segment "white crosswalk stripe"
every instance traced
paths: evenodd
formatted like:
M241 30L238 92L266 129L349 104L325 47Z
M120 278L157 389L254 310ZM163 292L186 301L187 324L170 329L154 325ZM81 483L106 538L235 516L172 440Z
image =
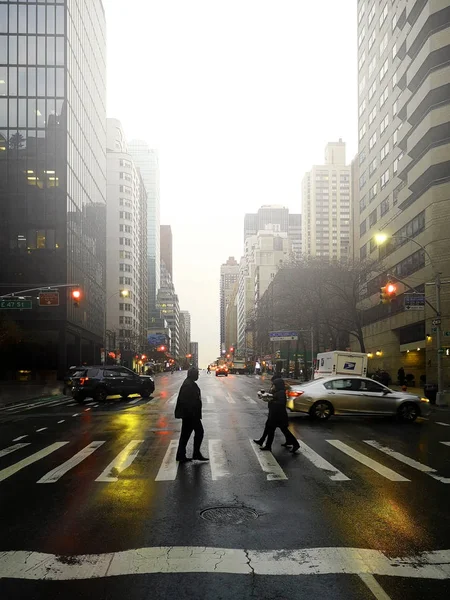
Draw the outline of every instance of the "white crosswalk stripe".
M221 439L213 439L208 442L209 455L212 478L215 481L230 475L228 468L227 460Z
M303 441L298 438L298 442L300 445L299 452L313 464L318 468L326 472L331 480L336 481L348 481L351 479L345 475L307 445Z
M228 393L226 394L227 402L231 404L235 404L235 401L232 396Z
M450 484L450 478L448 478L438 475L436 470L426 465L415 460L378 443L374 440L364 440L365 443L373 447L391 457L415 469L425 473L431 477L445 484Z
M51 471L36 482L42 484L56 483L61 477L80 463L93 453L99 447L104 444L104 441L94 441L80 451L68 460Z
M166 452L159 470L157 475L154 481L170 481L175 480L177 473L179 464L176 460L176 454L179 440L171 440L168 448Z
M447 427L450 427L450 424L443 422L436 422L436 424Z
M178 395L179 394L175 394L168 400L168 404L172 404L172 405L176 403Z
M118 475L123 471L130 466L137 456L143 440L132 440L106 468L95 481L100 482L118 482Z
M18 443L7 448L0 450L0 458L4 457L13 452L21 449L25 447L30 445L30 443Z
M252 398L246 395L244 395L244 399L248 402L253 404L257 404L256 400L255 400Z
M214 404L215 402L215 401L214 397L210 396L205 396L205 399L208 404Z
M327 442L352 458L370 468L384 477L392 481L403 482L411 481L406 478L356 450L339 440L326 440Z
M441 441L440 443L444 445L450 446L450 442L446 441Z
M275 457L271 452L265 451L261 451L260 447L258 446L250 439L250 443L255 454L262 469L267 475L266 479L270 481L279 480L286 480L288 479Z
M32 464L44 458L50 454L61 448L69 442L57 442L20 461L0 471L0 482L10 477L19 471Z

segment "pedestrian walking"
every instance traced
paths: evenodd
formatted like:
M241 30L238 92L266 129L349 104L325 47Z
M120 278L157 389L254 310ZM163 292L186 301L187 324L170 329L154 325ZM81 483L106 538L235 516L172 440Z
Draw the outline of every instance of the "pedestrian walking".
M405 376L405 371L403 366L401 366L398 370L397 374L398 378L398 382L400 386L403 386L405 382L406 374Z
M175 418L182 419L182 425L179 443L176 456L176 460L181 463L185 463L194 460L206 461L210 459L203 456L200 449L204 435L204 431L202 423L202 409L201 392L199 387L196 382L199 376L198 368L192 367L188 371L187 376L180 389L175 410ZM194 449L192 458L186 458L186 447L192 433L194 431Z
M254 442L261 446L261 451L271 451L276 428L280 428L285 437L285 443L281 445L286 447L293 446L291 452L295 453L300 446L295 437L288 428L288 417L286 407L286 386L280 374L275 374L272 379L272 387L270 391L272 397L269 401L269 413L264 432L262 437ZM267 441L264 447L262 445L267 435Z

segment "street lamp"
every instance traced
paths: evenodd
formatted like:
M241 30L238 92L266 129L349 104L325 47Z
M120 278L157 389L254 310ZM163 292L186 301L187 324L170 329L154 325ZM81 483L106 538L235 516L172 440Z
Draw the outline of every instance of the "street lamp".
M436 314L436 333L437 355L437 382L438 390L436 400L436 404L442 406L446 405L445 397L443 391L442 355L441 350L441 283L440 272L436 269L430 256L425 247L414 239L408 236L398 235L393 235L389 236L385 233L380 232L374 236L377 244L380 245L386 242L389 238L394 239L401 239L412 242L422 249L427 257L434 272L434 282L430 284L435 286L436 300L436 308L430 302L426 301ZM426 285L430 285L428 282Z
M127 298L130 292L126 289L122 289L110 295L107 299L105 303L104 318L104 346L103 365L106 365L107 349L107 307L110 300L117 295L119 295L123 298Z

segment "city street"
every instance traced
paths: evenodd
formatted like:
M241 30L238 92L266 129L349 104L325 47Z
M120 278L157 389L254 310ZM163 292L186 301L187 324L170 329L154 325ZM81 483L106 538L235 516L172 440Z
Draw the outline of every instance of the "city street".
M272 453L262 452L252 440L262 434L268 405L257 397L257 390L268 386L263 377L239 375L219 378L202 371L198 382L202 392L205 435L202 450L211 460L177 465L175 455L181 424L173 415L178 390L186 372L157 376L154 398L79 404L67 397L26 402L0 409L0 596L6 600L31 599L36 600L94 598L99 600L190 599L309 599L319 597L347 600L392 599L440 599L450 597L450 412L440 411L412 424L400 424L392 419L335 418L323 423L311 422L306 415L290 415L290 427L302 445L295 456L282 447L283 437L277 432ZM192 439L187 454L192 456Z

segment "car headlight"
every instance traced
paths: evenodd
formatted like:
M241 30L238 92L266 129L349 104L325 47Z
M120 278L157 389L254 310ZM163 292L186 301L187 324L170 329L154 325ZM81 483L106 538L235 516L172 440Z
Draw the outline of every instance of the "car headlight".
M420 400L422 402L429 403L429 399L424 397L421 397Z

